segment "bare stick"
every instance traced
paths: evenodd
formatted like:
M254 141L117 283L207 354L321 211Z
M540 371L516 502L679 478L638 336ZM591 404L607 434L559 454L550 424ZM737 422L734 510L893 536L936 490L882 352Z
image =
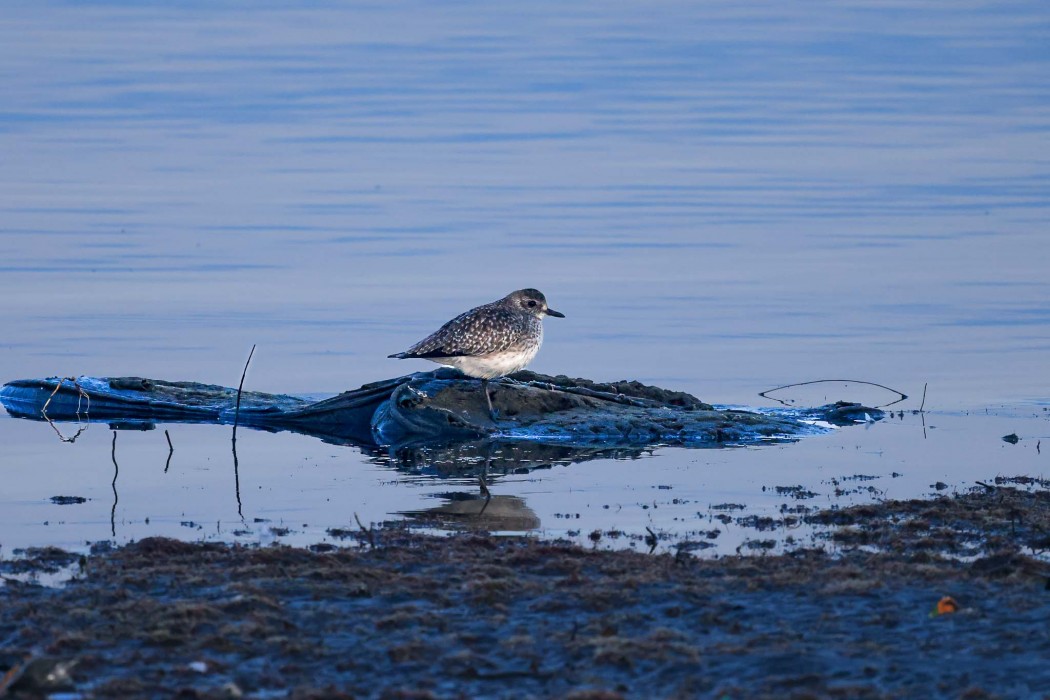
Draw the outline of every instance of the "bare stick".
M884 385L868 381L849 379L822 379L785 385L781 386L761 392L758 395L764 398L775 401L783 405L788 406L787 402L767 395L768 394L788 388L803 386L826 382L834 382L864 384L877 387L891 392L898 395L900 398L890 403L874 407L881 408L891 406L909 397L904 393Z
M50 404L52 399L55 395L62 387L64 380L63 378L58 378L56 386L47 399L41 410L42 415L47 419L47 409Z
M85 391L76 378L71 378L78 391L78 401L76 413L78 417L80 416L81 400L86 399L87 405L85 411L85 415L90 414L90 395Z
M629 397L622 394L614 394L610 392L603 392L583 387L559 386L532 380L524 385L548 390L564 392L637 407L652 407L660 404L655 401Z
M373 549L375 549L375 542L374 529L370 526L367 530L363 525L357 513L355 511L354 516L355 520L363 533L367 534L370 546Z
M923 411L926 395L928 383L924 383L924 388L923 392L922 399L919 410L921 412Z
M253 355L256 348L254 343L244 367L238 389L235 410L235 417L233 429L234 433L233 439L236 440L236 430L239 419L239 408L240 408L243 385L248 367L251 361Z
M87 403L87 407L85 414L90 413L90 396L79 383L75 377L69 377L65 378L57 378L56 386L47 399L41 410L42 416L47 420L47 409L53 398L62 387L64 382L68 380L73 383L78 392L78 402L76 412L77 417L81 413L80 409L82 400L86 399Z
M236 448L236 436L239 419L239 412L244 382L247 370L256 348L254 343L251 350L243 370L241 379L238 388L235 410L235 417L232 432L231 444L234 463L235 488L235 492L238 508L238 515L243 519L242 504L239 485L239 461Z

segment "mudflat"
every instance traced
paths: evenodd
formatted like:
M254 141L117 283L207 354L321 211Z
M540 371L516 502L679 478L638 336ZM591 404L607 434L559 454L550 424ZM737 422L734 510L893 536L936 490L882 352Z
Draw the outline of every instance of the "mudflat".
M357 547L244 547L153 538L83 556L43 548L4 563L7 585L0 589L0 663L10 669L9 694L23 698L65 688L89 697L370 697L383 698L524 697L616 698L621 697L1038 697L1050 692L1050 633L1045 622L1050 599L1050 492L1040 483L1001 481L965 494L817 512L807 517L828 522L827 545L775 556L693 557L685 543L659 554L605 550L525 537L498 537L475 533L433 538L396 528L357 532ZM14 581L14 571L50 571L71 563L79 572L61 588ZM61 670L53 686L39 669Z

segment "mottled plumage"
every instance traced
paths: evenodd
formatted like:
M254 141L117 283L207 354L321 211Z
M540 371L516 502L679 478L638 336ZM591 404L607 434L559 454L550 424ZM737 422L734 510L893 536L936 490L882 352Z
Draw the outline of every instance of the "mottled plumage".
M436 360L443 358L462 356L476 357L507 351L517 347L538 346L542 340L542 322L535 315L506 308L503 299L471 310L460 315L443 325L439 330L415 344L407 351L394 357L416 357Z
M465 374L483 381L513 373L525 367L537 354L543 339L542 317L546 316L565 317L561 313L549 309L544 295L535 289L525 289L516 291L497 301L474 308L456 317L406 351L388 356L397 359L419 358L458 368Z

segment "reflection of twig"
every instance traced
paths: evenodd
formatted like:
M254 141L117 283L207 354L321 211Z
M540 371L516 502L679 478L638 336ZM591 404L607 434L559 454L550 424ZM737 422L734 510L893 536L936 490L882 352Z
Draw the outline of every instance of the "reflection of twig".
M167 459L165 468L164 473L167 473L170 466L170 462L173 455L174 450L170 436L168 430L165 430L165 434L169 448L169 454Z
M114 429L113 436L111 454L112 461L114 465L114 476L111 484L114 496L114 499L111 511L111 534L115 539L115 513L118 501L118 495L116 487L117 478L119 473L119 467L116 458L115 453L117 437L117 433Z
M928 383L924 383L923 393L920 408L916 410L912 410L912 415L916 414L920 415L923 429L924 439L927 439L927 432L925 422L925 416L924 407Z
M87 423L83 424L72 437L65 437L51 419L44 415L46 420L59 437L60 441L70 443L74 443L77 438L90 426Z
M81 413L81 403L83 399L86 399L88 405L83 415L88 416L90 409L90 396L80 385L76 378L72 377L66 378L58 378L55 389L52 392L41 409L41 415L48 423L56 433L62 442L73 443L90 425L86 423L71 437L65 437L47 414L47 409L50 404L52 399L62 387L64 381L68 380L72 382L74 386L78 391L78 399L77 408L75 413L79 420Z
M242 504L239 486L239 462L236 447L236 436L234 435L232 442L232 449L234 464L235 488L235 494L238 508L237 511L243 522L244 517L242 510Z
M848 379L822 379L785 385L781 386L761 392L758 395L764 398L775 401L789 407L791 405L787 402L767 395L769 394L784 389L826 382L852 383L869 385L884 389L898 395L900 398L894 401L874 408L884 408L895 404L908 398L907 395L899 391L883 385L868 381Z

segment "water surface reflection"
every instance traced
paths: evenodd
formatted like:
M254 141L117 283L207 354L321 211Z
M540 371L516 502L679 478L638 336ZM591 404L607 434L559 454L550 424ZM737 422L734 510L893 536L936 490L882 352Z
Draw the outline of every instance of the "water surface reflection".
M93 423L74 444L60 442L46 424L0 418L0 435L19 455L33 455L34 478L10 480L0 518L4 556L17 547L49 543L76 549L103 539L120 543L153 535L253 543L283 542L300 545L354 543L357 533L377 523L403 523L434 532L477 529L567 537L587 546L672 548L702 544L705 555L824 545L802 519L813 510L883 499L949 493L1000 474L1044 474L1050 427L1047 412L1036 405L1024 411L1002 409L985 414L929 413L923 421L909 413L869 426L846 429L788 444L717 450L650 449L558 452L541 445L461 445L450 451L423 449L370 454L289 433L240 431L237 444L238 466L235 472L229 427L158 423L157 430L110 430ZM61 505L50 500L55 496L80 497L84 502ZM1021 437L1016 445L1000 439L1013 431ZM167 431L175 448L171 453L163 431Z
M886 497L915 495L998 472L1047 473L1034 442L1047 434L1041 409L1048 397L1050 165L1046 157L1050 102L1047 2L902 6L862 0L848 3L531 3L510 8L485 2L262 5L89 3L49 0L6 7L0 22L0 257L1 381L42 375L158 376L234 385L249 347L259 345L246 389L327 394L396 372L386 358L453 314L519 287L546 289L573 321L551 329L533 370L606 380L634 379L689 392L709 402L748 405L767 387L827 377L868 378L917 397L928 384L926 440L917 416L790 446L698 452L671 450L494 474L493 495L520 498L539 517L540 531L706 532L719 525L718 551L732 551L750 536L716 519L710 505L741 503L773 515L784 502L760 487L805 485L815 506L835 503L833 478L865 473ZM245 433L238 442L239 504L226 432L204 426L159 424L156 431L119 433L119 504L113 503L110 433L96 425L62 445L48 427L0 418L0 554L14 546L147 536L224 537L235 531L309 544L330 528L430 508L438 494L476 489L476 474L403 471L375 456L286 434ZM91 499L81 505L55 506L48 498L70 493ZM1025 438L1012 447L998 440L1013 431Z

